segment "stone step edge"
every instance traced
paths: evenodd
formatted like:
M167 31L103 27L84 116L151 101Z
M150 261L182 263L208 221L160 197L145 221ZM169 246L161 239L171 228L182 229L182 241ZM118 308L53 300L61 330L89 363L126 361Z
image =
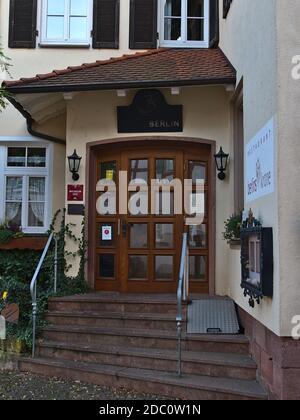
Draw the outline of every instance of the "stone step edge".
M73 333L110 335L127 336L129 335L133 337L144 337L168 339L177 339L177 333L175 328L173 333L162 330L152 330L146 331L142 329L140 330L136 329L132 330L128 328L119 329L115 328L110 328L108 329L95 327L62 325L42 327L42 331L49 332L62 332ZM197 341L231 344L249 344L249 341L247 337L243 335L197 335L182 333L182 339Z
M131 347L110 346L106 347L102 346L96 348L86 347L78 345L73 345L66 343L60 343L48 341L43 341L38 344L38 348L53 348L59 350L77 351L80 352L102 354L107 354L107 353L119 356L129 356L145 358L152 358L166 360L177 361L177 350L159 349L151 349L151 351L147 351L146 349L135 347L129 348ZM222 366L257 370L257 366L253 359L247 355L231 353L209 352L204 352L182 351L182 361L189 363L209 364L217 366Z
M168 305L177 306L177 299L156 299L155 297L151 298L145 298L141 297L137 298L115 297L105 297L101 296L97 297L90 297L82 295L77 296L67 297L53 297L49 298L49 302L54 303L61 303L59 302L68 303L98 303L121 304L145 304ZM183 302L183 306L187 306L187 302Z
M226 378L214 378L205 376L185 375L180 378L173 374L152 370L129 368L120 367L112 365L98 365L90 363L73 362L61 360L39 359L31 359L21 358L19 361L19 368L23 363L27 363L63 369L72 370L95 374L103 374L123 378L127 378L133 380L140 380L172 386L181 386L201 391L206 391L259 399L267 399L267 394L257 381ZM251 390L243 389L248 386L255 388ZM222 384L218 383L222 380Z
M87 312L89 311L81 312L72 312L56 311L48 310L46 312L46 316L62 317L75 318L73 317L84 318L114 319L127 320L152 321L164 321L171 322L173 321L176 325L176 315L170 314L166 314L142 313L138 313L132 312L134 313L126 312L128 313L106 312ZM182 321L186 323L186 320Z

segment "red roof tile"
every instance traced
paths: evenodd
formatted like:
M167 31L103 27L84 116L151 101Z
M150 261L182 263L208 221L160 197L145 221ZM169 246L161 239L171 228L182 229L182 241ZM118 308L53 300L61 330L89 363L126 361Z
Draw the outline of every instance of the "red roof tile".
M61 70L55 70L47 74L39 74L31 78L24 78L14 81L6 81L2 84L12 93L50 91L54 92L109 89L149 86L160 87L174 85L193 85L235 83L236 72L221 50L217 49L158 49L95 62L71 67Z

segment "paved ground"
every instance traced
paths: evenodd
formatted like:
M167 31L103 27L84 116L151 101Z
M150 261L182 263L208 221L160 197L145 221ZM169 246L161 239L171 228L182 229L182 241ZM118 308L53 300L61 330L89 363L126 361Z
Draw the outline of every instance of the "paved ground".
M8 371L0 372L0 400L99 400L160 400L166 398L144 394L140 394L123 390L117 390L99 386L64 380L53 378L46 378L42 376Z

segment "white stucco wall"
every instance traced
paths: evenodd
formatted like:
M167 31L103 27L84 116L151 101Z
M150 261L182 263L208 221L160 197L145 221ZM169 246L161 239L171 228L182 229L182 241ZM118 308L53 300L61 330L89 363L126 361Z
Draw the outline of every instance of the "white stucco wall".
M297 221L300 205L300 198L297 177L300 153L298 143L299 130L298 103L300 96L300 84L291 78L291 65L292 55L299 54L300 41L298 25L300 14L300 5L298 0L287 2L280 0L269 0L265 1L255 0L240 0L233 2L227 20L221 20L221 47L238 72L238 82L243 79L245 144L273 117L275 118L275 166L276 178L275 193L251 203L255 216L261 219L264 226L273 227L274 235L274 298L265 300L252 311L247 304L247 300L242 297L237 279L240 268L238 251L231 251L230 262L231 275L228 286L228 293L244 309L278 335L291 336L291 320L293 316L300 313L300 291L298 277L300 265L298 256L300 225Z
M281 282L280 293L280 330L285 335L289 335L292 327L291 322L293 317L300 314L300 284L299 280L300 266L300 199L299 176L300 148L300 80L293 80L291 73L292 65L292 57L300 54L300 33L299 29L300 13L300 2L296 0L290 0L287 8L286 1L278 0L277 5L277 24L278 76L279 80L278 87L278 124L279 128L278 157L278 172L279 184L278 188L279 198L279 231L280 271Z

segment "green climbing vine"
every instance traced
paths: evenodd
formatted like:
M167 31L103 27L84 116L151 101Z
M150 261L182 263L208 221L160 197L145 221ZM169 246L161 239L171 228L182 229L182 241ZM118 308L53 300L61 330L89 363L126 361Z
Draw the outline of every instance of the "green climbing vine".
M0 298L5 292L7 296L4 304L17 303L20 309L20 316L18 324L7 324L7 335L22 341L29 348L32 343L32 337L31 298L29 288L30 282L40 258L40 253L35 251L25 250L0 250ZM58 241L58 278L57 285L58 287L56 296L62 296L86 293L88 289L84 274L84 270L86 259L85 220L82 221L80 237L77 237L73 232L74 225L70 224L66 224L66 209L57 211L50 226L48 233L54 232ZM38 279L37 294L37 308L38 312L37 323L37 335L45 324L45 313L47 309L48 299L54 296L53 288L54 278L54 245L52 244L44 263ZM72 267L72 259L79 259L79 268L77 276L73 277L69 276L68 273ZM67 251L66 246L67 239L74 242L76 246L76 250L72 252ZM2 300L2 307L4 303Z

